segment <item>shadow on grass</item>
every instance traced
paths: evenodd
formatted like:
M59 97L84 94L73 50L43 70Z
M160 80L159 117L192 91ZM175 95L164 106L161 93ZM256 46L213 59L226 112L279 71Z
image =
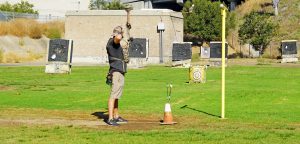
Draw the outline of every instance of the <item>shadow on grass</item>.
M189 107L188 105L185 105L180 108L183 109L185 108L188 109L202 113L210 116L221 118L221 116L213 114L200 110L198 110L194 108Z
M96 116L98 119L102 119L105 123L108 119L108 115L104 113L108 112L106 111L104 112L95 112L90 115Z

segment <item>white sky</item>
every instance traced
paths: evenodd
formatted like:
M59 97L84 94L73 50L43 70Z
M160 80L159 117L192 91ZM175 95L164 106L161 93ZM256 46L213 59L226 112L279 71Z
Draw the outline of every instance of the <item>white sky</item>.
M34 9L39 11L39 14L42 15L47 15L51 14L53 16L57 16L64 17L67 10L88 10L88 5L90 0L26 0L30 3L34 5ZM5 3L6 1L12 4L17 3L22 1L20 0L0 0L0 3ZM77 3L80 2L80 4Z

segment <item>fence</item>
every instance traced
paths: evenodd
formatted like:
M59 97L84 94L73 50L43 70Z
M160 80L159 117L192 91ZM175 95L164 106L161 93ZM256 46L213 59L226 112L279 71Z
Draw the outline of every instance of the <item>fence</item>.
M56 20L64 20L64 17L56 16L52 16L51 14L47 15L30 14L26 13L22 13L10 12L0 11L0 21L8 21L18 18L37 19L35 20L42 22L46 22Z
M239 39L238 35L231 33L228 37L228 42L229 46L233 48L236 52L236 54L233 54L228 57L234 58L237 57L245 58L246 57L251 58L259 57L259 51L255 50L253 46L250 44L242 44L240 40ZM276 58L281 55L279 50L280 46L280 41L271 41L264 51L264 57L272 58Z

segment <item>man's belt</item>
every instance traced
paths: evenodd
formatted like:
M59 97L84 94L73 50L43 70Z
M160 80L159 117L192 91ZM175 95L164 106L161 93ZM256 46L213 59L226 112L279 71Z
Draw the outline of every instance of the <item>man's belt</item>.
M124 60L114 57L109 56L109 60L113 60L124 61Z

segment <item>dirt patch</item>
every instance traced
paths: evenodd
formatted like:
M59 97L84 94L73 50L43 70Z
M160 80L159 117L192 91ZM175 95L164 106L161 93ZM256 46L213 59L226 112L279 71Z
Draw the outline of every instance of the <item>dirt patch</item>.
M232 130L241 129L239 130L248 129L271 129L278 130L278 124L274 123L249 123L236 121L236 122L228 120L219 120L218 118L212 119L210 117L200 116L202 115L194 116L183 116L173 115L175 122L179 122L176 124L171 126L167 125L160 125L160 121L163 119L163 114L143 114L131 112L127 112L121 115L129 121L127 124L122 124L118 127L108 126L104 121L107 117L106 111L79 111L55 110L33 109L19 109L12 108L8 109L0 109L0 126L4 126L8 127L15 126L35 126L39 125L46 126L55 126L78 127L105 130L128 131L137 131L160 130L177 130L191 128L208 129L213 130L228 129ZM290 129L294 131L299 131L300 127L299 123L290 123L283 126L279 127L279 129Z
M13 90L15 89L13 87L0 85L0 91L4 91Z
M0 119L0 125L10 125L17 124L34 125L51 125L68 126L77 126L94 127L104 125L106 125L106 123L100 121L82 120L77 120L59 119Z
M55 110L33 109L17 109L11 108L9 109L0 109L0 126L22 125L35 126L33 125L67 126L84 127L88 128L103 129L107 129L109 130L113 128L112 126L108 126L104 121L108 118L106 111L99 111L95 112L91 111L75 111ZM125 114L123 115L129 122L126 124L121 124L118 128L118 130L151 130L156 129L160 127L160 117L156 116L143 116L135 114Z
M115 127L107 125L103 120L79 120L59 119L45 119L41 118L37 119L29 119L25 118L23 119L0 119L0 126L14 126L19 125L34 126L38 125L51 126L57 126L76 127L89 128L105 130L110 130ZM126 130L130 131L141 130L151 130L160 128L163 126L160 126L159 121L155 120L146 120L128 119L129 122L126 124L122 124L116 128L119 130Z

